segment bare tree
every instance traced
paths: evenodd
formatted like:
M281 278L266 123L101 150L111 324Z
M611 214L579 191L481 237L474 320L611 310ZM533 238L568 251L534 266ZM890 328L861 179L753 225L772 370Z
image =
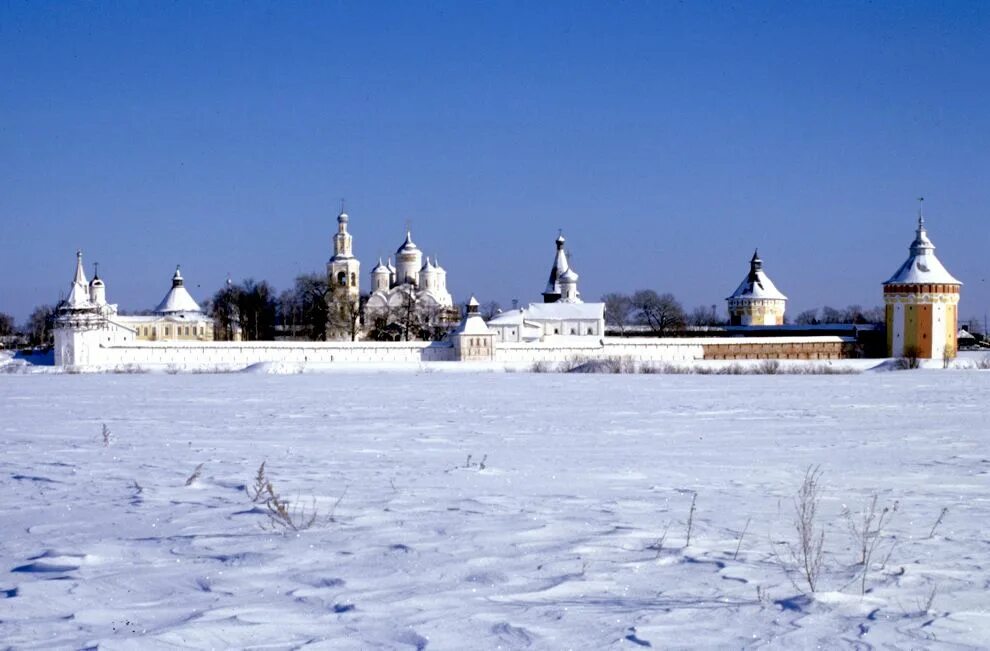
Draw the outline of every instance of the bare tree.
M820 323L818 316L818 308L812 308L804 311L798 314L795 319L795 324L800 325L816 325Z
M502 309L499 303L495 301L490 301L481 305L479 313L480 313L481 317L487 321L492 319L498 314L502 312Z
M24 329L29 339L29 344L33 346L49 346L53 345L53 330L57 307L52 305L40 305L34 309L29 317Z
M687 322L692 326L707 327L719 326L725 323L717 316L716 306L698 306L692 312Z
M0 336L8 336L14 334L14 320L12 316L6 313L0 312Z
M602 296L601 300L605 305L605 317L606 325L611 327L618 328L620 332L624 332L627 325L629 325L634 310L631 299L628 295L614 292Z
M636 315L636 322L649 327L653 333L662 336L682 329L685 324L685 317L683 309L677 300L669 293L658 295L654 290L638 290L630 299Z

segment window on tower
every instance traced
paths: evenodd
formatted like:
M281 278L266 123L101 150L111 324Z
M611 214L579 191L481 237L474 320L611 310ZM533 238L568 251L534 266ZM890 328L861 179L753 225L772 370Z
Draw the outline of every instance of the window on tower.
M338 278L337 278L339 286L347 286L347 276L345 272L342 271L338 273Z

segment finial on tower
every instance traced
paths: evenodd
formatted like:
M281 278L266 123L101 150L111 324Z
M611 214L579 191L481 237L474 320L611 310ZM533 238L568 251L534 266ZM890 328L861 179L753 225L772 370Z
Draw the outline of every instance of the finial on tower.
M94 262L94 280L100 279L99 278L98 270L99 266L99 262Z
M919 206L918 215L918 220L919 228L924 228L924 215L923 211L924 203L924 197L918 197Z

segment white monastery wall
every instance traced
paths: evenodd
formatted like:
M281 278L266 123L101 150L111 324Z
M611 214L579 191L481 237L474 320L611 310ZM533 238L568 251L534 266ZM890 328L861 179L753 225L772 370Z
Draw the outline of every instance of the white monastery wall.
M102 347L90 354L87 364L113 368L130 365L143 366L165 366L181 368L228 367L243 367L262 362L300 364L362 363L417 363L427 361L450 361L454 360L453 347L447 343L424 342L332 342L322 343L294 342L142 342Z

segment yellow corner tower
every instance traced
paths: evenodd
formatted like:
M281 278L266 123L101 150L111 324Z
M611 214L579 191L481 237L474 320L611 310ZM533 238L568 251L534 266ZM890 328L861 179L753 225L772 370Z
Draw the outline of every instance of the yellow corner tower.
M927 236L923 214L919 214L918 226L908 259L883 286L887 332L887 353L892 357L942 358L955 358L957 347L957 309L962 283L949 273L934 254L935 247Z

